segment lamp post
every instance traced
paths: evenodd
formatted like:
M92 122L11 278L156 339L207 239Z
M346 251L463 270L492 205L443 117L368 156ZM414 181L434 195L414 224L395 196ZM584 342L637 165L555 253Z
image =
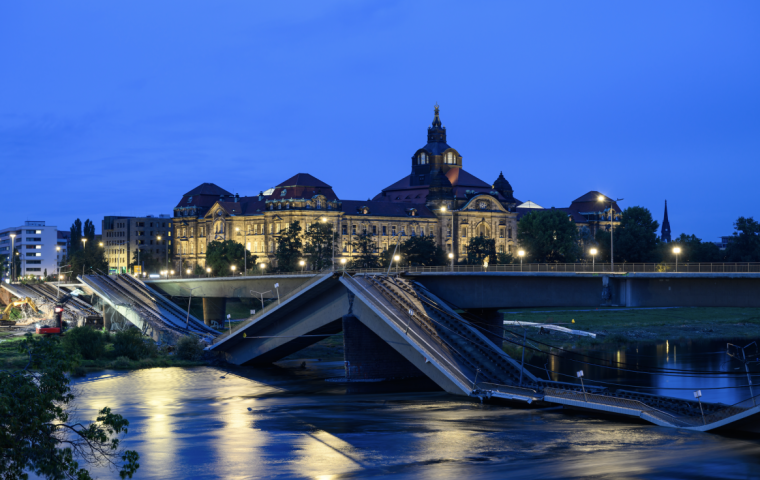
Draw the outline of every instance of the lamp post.
M680 247L674 247L673 249L673 253L674 253L676 257L675 267L676 273L678 269L678 257L681 251Z
M58 257L58 251L59 253L61 249L60 246L56 246L56 251L57 253L56 258L57 262L56 275L59 276L60 268L60 260Z
M452 272L453 270L453 264L454 242L454 237L455 233L454 226L454 212L455 211L451 210L451 252L450 252L452 256L450 257L452 260ZM447 212L447 208L445 205L441 207L441 211L444 215Z
M188 268L186 271L186 274L189 276L191 273L191 269Z
M613 232L613 221L612 206L613 200L608 198L603 195L599 195L598 201L603 203L609 204L610 228L610 255L611 267L610 271L614 273L614 260L613 251L614 247ZM615 202L621 201L625 199L620 198L614 201Z
M172 270L168 273L172 274L170 275L173 276L175 275L175 271L173 270Z
M521 267L521 273L523 270L523 258L525 254L525 251L521 249L521 250L518 251L518 256L520 257Z
M14 243L16 234L15 233L11 233L10 235L12 244L11 245L11 249L9 257L11 265L11 284L14 280L15 260L15 250Z
M86 243L88 239L87 238L83 238L82 241L84 245L83 250L85 253L86 251ZM83 272L82 276L84 277L85 269L85 263L83 260Z
M451 262L451 270L453 273L454 261L454 255L453 253L449 253L448 256Z
M345 274L345 268L346 260L345 258L341 258L340 261L341 265L342 264L343 271Z
M300 259L299 264L302 268L302 274L304 273L305 263L305 261Z
M396 263L396 272L398 275L398 268L400 260L400 256L398 255L394 255L393 259Z
M206 268L207 276L209 278L210 278L211 268L209 267Z
M230 267L232 274L233 277L234 275L234 274L236 267L235 265L231 265Z
M168 243L165 247L165 253L166 251L165 259L166 267L168 270ZM157 239L160 242L162 240L162 236L158 234Z
M244 247L244 273L247 274L247 254L248 250L247 249L247 234L244 239L243 245ZM234 228L238 234L239 236L239 227Z
M595 256L598 252L599 251L595 248L591 248L590 251L591 256L592 254L592 272L595 271Z

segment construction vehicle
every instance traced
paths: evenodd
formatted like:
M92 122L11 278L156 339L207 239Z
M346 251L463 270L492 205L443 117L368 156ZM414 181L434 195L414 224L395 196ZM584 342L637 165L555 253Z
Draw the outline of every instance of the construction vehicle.
M6 321L10 320L10 314L12 309L19 306L28 305L34 312L38 314L40 313L34 301L29 297L25 297L25 298L10 302L3 311L0 315L0 321Z
M47 334L62 335L65 327L67 327L66 322L64 322L62 318L64 310L64 305L73 297L83 294L84 292L79 289L75 289L70 293L66 294L57 301L54 307L54 323L51 325L44 325L36 324L35 329L35 333L40 334Z

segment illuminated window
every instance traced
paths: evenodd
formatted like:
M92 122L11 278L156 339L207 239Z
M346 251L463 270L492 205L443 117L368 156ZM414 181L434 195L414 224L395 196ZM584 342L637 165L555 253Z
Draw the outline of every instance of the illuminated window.
M419 164L426 164L427 162L427 157L425 153L423 151L419 156Z

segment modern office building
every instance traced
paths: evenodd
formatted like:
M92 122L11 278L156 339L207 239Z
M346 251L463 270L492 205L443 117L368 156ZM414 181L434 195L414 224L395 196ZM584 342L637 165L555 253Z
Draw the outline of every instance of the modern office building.
M0 255L5 263L15 249L20 262L17 272L14 267L12 274L15 279L27 276L43 277L46 273L51 276L57 272L58 260L58 253L56 249L58 245L58 232L56 226L46 226L44 221L26 221L23 226L0 229ZM3 281L9 278L11 272L9 271Z
M124 273L129 271L129 266L134 263L134 253L139 247L141 254L149 254L155 259L159 260L167 258L167 246L171 249L172 218L167 214L162 214L157 216L149 215L143 217L107 216L102 220L102 236L98 243L102 242L111 273Z

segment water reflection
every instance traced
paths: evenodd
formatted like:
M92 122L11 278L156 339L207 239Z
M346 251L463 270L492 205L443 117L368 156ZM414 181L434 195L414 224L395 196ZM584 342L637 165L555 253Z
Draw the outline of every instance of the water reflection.
M88 416L106 404L127 417L131 423L125 446L141 452L139 478L313 478L326 479L363 477L420 478L509 478L626 477L678 478L708 477L760 478L760 442L630 423L553 410L516 409L480 403L439 392L378 392L376 384L367 391L323 380L340 374L340 364L312 364L305 370L272 367L267 369L240 368L227 375L215 368L157 369L95 375L76 382L81 395L80 412ZM630 361L630 353L620 350L621 361ZM101 470L100 478L112 478L114 474Z

